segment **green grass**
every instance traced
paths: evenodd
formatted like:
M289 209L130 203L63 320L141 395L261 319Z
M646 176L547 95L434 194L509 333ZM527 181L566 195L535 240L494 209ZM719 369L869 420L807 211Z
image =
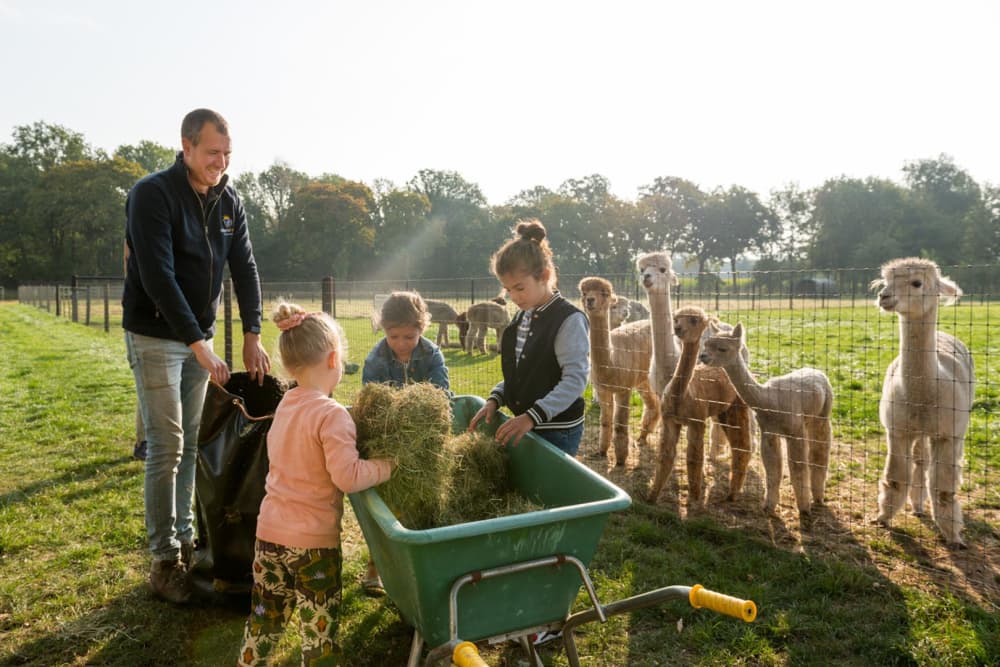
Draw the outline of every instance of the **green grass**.
M239 647L246 608L177 608L153 599L145 583L148 565L142 516L142 467L131 459L134 390L120 335L75 325L30 307L0 304L0 388L0 665L231 665ZM669 584L695 584L754 600L760 609L757 621L748 625L676 602L581 627L576 641L584 665L990 665L1000 659L999 597L975 598L964 595L958 574L932 554L933 532L914 519L895 531L862 540L845 525L864 517L835 516L843 542L835 551L815 534L785 540L779 521L770 537L755 530L728 528L711 516L680 518L670 505L635 504L632 509L612 516L590 568L601 600L610 601ZM834 382L839 402L847 404L838 436L878 441L869 406L894 348L894 323L887 318L856 322L781 311L767 343L751 347L757 362L779 368L792 359L844 372ZM389 602L363 598L358 582L367 554L349 511L346 520L343 614L339 637L353 665L404 664L412 633ZM998 461L995 400L996 344L984 323L1000 317L995 311L971 314L960 324L980 362L980 382L987 378L987 393L979 394L968 450L975 474L996 493ZM462 393L484 393L500 376L495 354L474 358L447 350L454 387ZM973 511L968 539L988 557L976 566L999 588L997 513L982 507ZM830 490L855 483L872 484L868 455L841 462ZM358 363L376 339L366 319L341 316ZM515 664L524 657L511 645L484 650L491 665ZM810 328L828 344L811 351L782 341ZM278 665L298 664L297 641L290 631ZM738 314L754 337L768 322L752 312ZM348 376L337 397L348 403L361 376ZM566 665L565 655L555 648L542 650L547 665ZM630 492L646 480L624 478L615 480ZM851 382L858 382L857 397L844 398ZM264 334L270 350L274 332L269 325ZM588 606L582 594L577 608Z

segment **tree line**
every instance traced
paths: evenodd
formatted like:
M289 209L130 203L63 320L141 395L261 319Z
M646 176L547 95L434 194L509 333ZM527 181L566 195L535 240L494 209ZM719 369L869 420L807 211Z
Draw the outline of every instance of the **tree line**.
M965 265L963 280L989 280L1000 258L1000 186L978 183L947 155L905 163L902 184L879 178L832 178L813 190L789 185L762 196L738 185L707 190L679 176L663 176L640 188L634 201L614 196L607 178L598 174L565 180L557 189L530 187L501 205L489 205L478 186L453 171L422 170L403 185L380 179L370 185L331 173L313 177L279 161L259 173L245 172L233 180L246 209L260 272L266 281L316 280L325 274L348 280L480 277L488 271L488 259L521 217L539 217L547 226L560 271L567 274L629 273L636 253L661 248L688 259L688 269L702 273L727 268L735 272L740 258L753 257L755 270L875 267L894 256L928 256L943 265ZM38 122L13 128L11 143L0 144L0 281L9 286L28 281L66 281L70 275L121 275L126 193L141 176L173 164L176 151L150 141L120 146L110 155L89 145L82 134L56 124Z

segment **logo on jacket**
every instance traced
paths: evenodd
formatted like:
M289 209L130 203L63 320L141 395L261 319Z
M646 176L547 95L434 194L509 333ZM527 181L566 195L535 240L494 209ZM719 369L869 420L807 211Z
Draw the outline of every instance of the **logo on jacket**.
M233 234L234 228L234 223L232 219L229 215L223 215L221 225L222 232L227 235Z

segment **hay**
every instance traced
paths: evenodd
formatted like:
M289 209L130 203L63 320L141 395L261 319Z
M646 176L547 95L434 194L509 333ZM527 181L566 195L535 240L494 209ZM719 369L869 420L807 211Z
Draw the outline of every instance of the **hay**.
M507 451L491 438L480 432L451 435L450 403L445 393L430 384L411 384L399 389L382 384L368 384L363 387L350 410L358 431L358 448L364 458L389 458L396 462L396 467L390 480L379 486L377 491L395 517L406 527L417 530L487 519L533 511L541 508L514 491L507 476Z
M358 429L358 447L362 456L369 459L384 458L393 460L396 466L390 479L378 487L378 493L399 521L411 529L424 529L432 526L439 511L441 489L445 486L449 469L449 460L444 454L444 444L450 432L451 419L449 399L443 391L429 384L410 384L398 390L383 384L372 383L363 387L350 411Z

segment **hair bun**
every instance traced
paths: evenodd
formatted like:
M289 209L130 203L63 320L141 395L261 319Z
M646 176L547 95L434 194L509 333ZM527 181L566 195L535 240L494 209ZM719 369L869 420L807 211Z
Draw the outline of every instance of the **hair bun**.
M535 241L541 243L546 237L546 231L541 222L535 219L518 222L515 230L516 234L523 240Z

